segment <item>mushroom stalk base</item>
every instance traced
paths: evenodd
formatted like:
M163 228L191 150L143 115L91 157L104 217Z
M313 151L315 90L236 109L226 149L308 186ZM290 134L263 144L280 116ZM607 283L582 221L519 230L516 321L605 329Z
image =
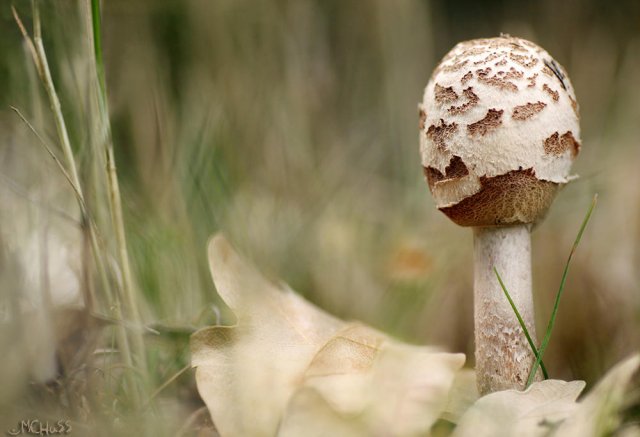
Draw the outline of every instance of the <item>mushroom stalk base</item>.
M524 389L528 375L535 358L522 329L495 275L495 266L525 323L533 341L537 346L537 338L535 332L531 269L531 243L529 227L524 225L497 227L474 227L474 308L475 330L475 351L477 382L479 391L482 395L496 391L508 389ZM540 379L541 375L539 370L536 379Z

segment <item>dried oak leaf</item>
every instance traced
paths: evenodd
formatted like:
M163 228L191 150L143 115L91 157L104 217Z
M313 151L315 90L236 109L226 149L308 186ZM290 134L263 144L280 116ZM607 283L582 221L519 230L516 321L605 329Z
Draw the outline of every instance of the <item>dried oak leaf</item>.
M408 436L426 433L445 409L455 374L463 365L465 355L443 353L427 347L412 346L398 342L378 331L358 323L348 323L333 317L305 301L286 286L271 283L239 257L223 237L217 236L209 242L209 260L212 275L219 294L236 315L237 323L233 326L215 326L199 331L192 336L191 348L198 389L221 436L270 436L325 435L366 436L384 429L385 436Z
M632 377L640 366L640 354L637 353L617 364L605 374L592 391L587 394L579 403L579 407L576 412L564 421L557 429L557 435L568 436L597 436L617 434L616 429L620 424L621 419L620 411L627 403L627 393ZM636 426L635 433L640 431ZM632 435L631 431L628 435Z
M525 391L507 390L493 393L483 397L469 407L460 419L453 435L458 437L507 436L524 436L539 437L552 435L572 437L579 437L609 435L614 432L620 421L619 412L624 403L624 395L633 374L640 366L640 355L636 354L612 368L590 393L579 402L575 401L585 387L584 381L570 381L548 380L534 383Z

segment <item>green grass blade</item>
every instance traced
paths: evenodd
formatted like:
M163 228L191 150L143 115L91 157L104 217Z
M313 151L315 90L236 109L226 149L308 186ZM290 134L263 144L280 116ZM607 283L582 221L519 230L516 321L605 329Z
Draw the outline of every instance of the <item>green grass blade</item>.
M555 301L554 306L547 328L545 335L540 347L538 355L529 375L526 386L529 387L533 380L548 345L558 311L560 299L563 293L565 284L571 259L576 250L579 243L597 202L597 193L593 198L591 205L583 221L566 262L559 289Z
M501 287L515 314L529 344L536 358L539 358L539 353L530 335L523 319L511 297L496 268L494 266L494 271ZM548 379L548 374L546 369L542 360L540 358L540 365L545 379Z
M102 138L106 161L104 166L106 173L107 188L109 195L109 205L122 281L122 289L123 306L130 321L142 326L142 318L138 303L138 293L134 279L128 250L122 203L116 166L106 88L104 63L102 50L100 0L86 0L90 5L91 20L89 29L93 41L94 57L97 78L99 111L104 132L104 138ZM136 330L128 331L127 343L130 343L131 359L138 370L147 371L149 367L147 363L146 350L142 333ZM143 387L146 381L140 384L130 383L133 390L133 403L136 408L141 405Z
M101 105L105 103L106 99L106 87L103 58L101 35L101 25L100 2L99 0L91 0L91 21L93 32L93 45L94 51L96 72L98 77L99 90L100 90Z

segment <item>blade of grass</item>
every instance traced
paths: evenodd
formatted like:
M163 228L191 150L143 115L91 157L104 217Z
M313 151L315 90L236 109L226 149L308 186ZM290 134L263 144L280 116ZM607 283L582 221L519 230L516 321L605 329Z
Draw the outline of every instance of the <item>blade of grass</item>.
M94 260L100 275L104 291L111 294L111 290L102 253L101 253L96 230L87 208L85 198L64 116L61 109L61 103L52 78L47 56L42 39L42 33L38 0L32 0L31 4L33 16L33 39L29 36L15 9L12 8L13 15L28 45L47 95L54 120L58 137L66 163L63 167L77 196L82 218L81 226L88 234L94 255ZM118 343L126 364L133 368L131 349L125 328L121 327L118 331ZM137 388L138 384L132 377L128 377L128 383L133 389L133 404L139 407L141 396ZM113 301L110 294L110 304L119 319L123 318L119 303ZM86 304L90 312L96 313L95 307L96 303L95 296L88 296Z
M36 137L45 150L54 161L65 178L72 188L76 196L78 202L82 204L82 208L86 209L83 197L78 186L77 187L62 163L55 153L47 144L34 127L19 110L19 109L10 105L10 109L14 111Z
M535 345L530 335L523 319L511 297L496 268L494 266L494 271L501 287L515 314L529 344L536 358L538 358L539 354L538 350ZM543 373L544 379L548 379L548 374L544 364L541 359L540 364Z
M13 16L24 39L30 52L39 75L42 79L43 75L42 66L40 63L38 55L36 51L35 46L16 10L14 6L11 7Z
M173 382L184 373L192 368L191 364L188 364L174 374L167 380L158 387L149 397L144 404L142 408L145 409L149 406L155 397Z
M560 299L563 293L570 263L580 241L597 202L597 194L595 194L592 201L591 205L584 218L569 255L564 269L560 285L556 297L553 310L550 318L544 338L539 349L539 353L528 377L526 387L529 387L533 381L535 375L548 345L558 311Z
M39 75L48 97L55 124L58 137L66 163L66 167L57 159L51 148L47 151L54 159L71 185L77 198L82 217L81 223L83 228L88 226L88 231L95 257L95 261L100 274L103 286L108 293L109 289L105 268L100 253L95 229L91 226L91 222L71 145L64 117L61 110L61 105L49 68L47 57L42 40L39 9L36 1L32 1L34 37L30 37L15 8L12 7L13 16L30 50ZM97 312L95 307L96 301L94 295L88 297L86 305L93 312ZM27 122L20 112L14 109L22 119ZM34 133L38 136L37 132L27 123ZM46 149L49 147L39 138Z
M101 102L106 104L106 85L102 50L101 35L101 21L100 4L99 0L90 0L91 16L91 25L93 33L93 38L92 39L94 51L96 72L100 91L100 96L103 101Z
M89 28L93 45L94 64L96 71L98 90L99 113L105 133L103 140L105 149L108 188L112 221L116 238L119 262L122 273L123 283L123 293L130 319L135 323L142 324L142 319L135 293L135 288L127 246L120 190L118 181L108 108L101 38L101 23L100 4L99 0L88 0L91 17ZM137 366L142 369L147 369L147 363L145 349L142 335L138 332L131 332L131 339Z

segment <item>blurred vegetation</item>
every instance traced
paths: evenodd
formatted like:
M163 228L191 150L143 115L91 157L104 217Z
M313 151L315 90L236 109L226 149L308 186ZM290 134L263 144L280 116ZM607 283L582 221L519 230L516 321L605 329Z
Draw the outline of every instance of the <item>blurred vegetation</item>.
M229 0L147 0L104 2L102 28L111 121L130 251L145 324L155 329L145 335L149 360L148 395L188 364L188 333L229 317L210 281L205 251L208 236L221 231L265 272L282 279L314 303L342 318L361 320L413 342L437 344L466 354L473 365L471 231L456 227L435 209L422 175L418 153L417 104L436 62L458 41L507 33L530 39L544 47L568 70L580 103L583 150L573 170L582 177L562 190L545 221L534 231L534 281L539 329L546 324L571 242L595 191L600 203L572 265L555 330L545 360L552 378L594 380L640 344L640 173L636 170L640 157L640 3L634 0L607 2L595 0L479 1ZM70 188L29 129L9 107L17 107L57 151L56 128L43 90L7 0L0 5L0 321L0 345L11 357L0 366L2 425L41 411L49 400L79 423L91 423L91 413L101 409L124 414L121 383L73 380L68 374L43 388L30 383L38 356L19 344L44 342L37 304L43 269L31 247L56 236L75 256L79 278L87 254L80 251L79 214ZM90 206L109 254L116 257L104 182L99 175L105 159L97 145L99 124L90 97L94 74L84 1L42 1L43 38ZM149 411L162 412L170 436L200 404L188 370L153 398ZM27 1L12 2L30 30L31 10ZM58 402L71 380L79 401ZM113 332L108 327L97 342L106 349ZM108 314L110 302L102 296L100 314ZM72 287L62 280L47 287L56 288ZM34 316L21 312L25 300Z

